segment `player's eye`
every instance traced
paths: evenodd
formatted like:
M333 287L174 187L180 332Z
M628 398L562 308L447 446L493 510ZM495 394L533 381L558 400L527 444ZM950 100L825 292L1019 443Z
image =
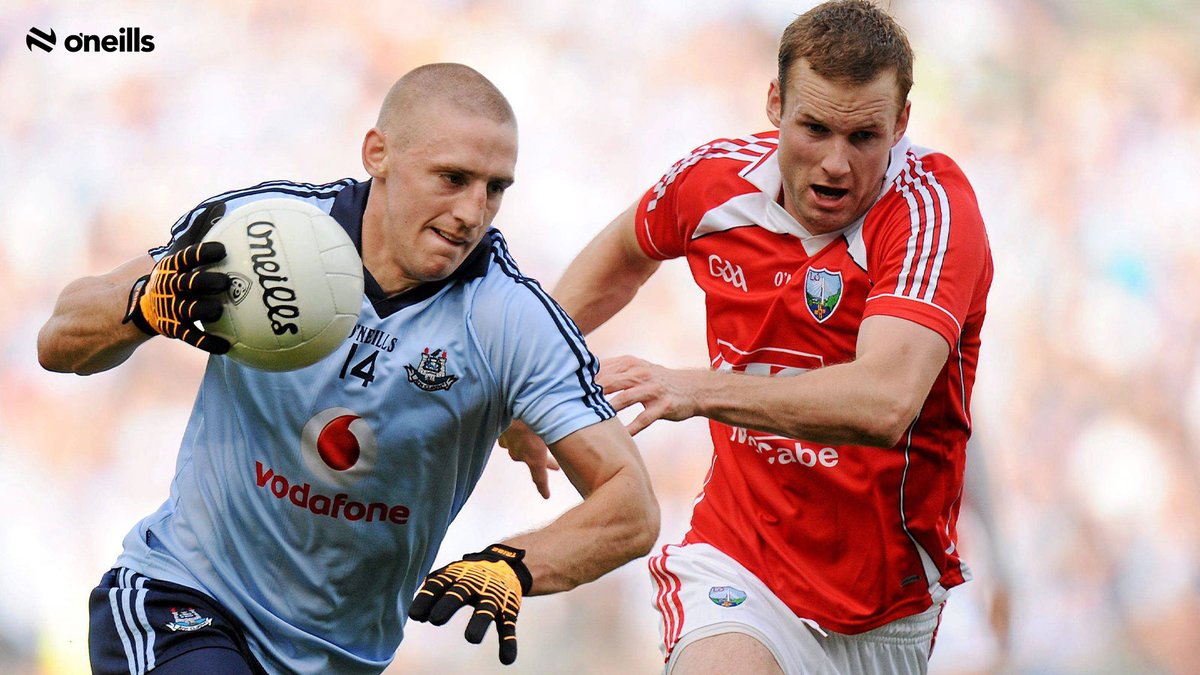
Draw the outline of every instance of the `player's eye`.
M491 181L488 186L489 194L493 196L499 196L503 194L510 184L504 181Z
M466 186L467 180L466 176L460 173L448 172L440 174L444 181L453 186L458 187Z
M819 136L828 133L828 128L818 123L812 122L801 123L802 125L810 134Z
M858 131L851 134L851 142L862 143L871 141L878 137L878 133L871 131Z

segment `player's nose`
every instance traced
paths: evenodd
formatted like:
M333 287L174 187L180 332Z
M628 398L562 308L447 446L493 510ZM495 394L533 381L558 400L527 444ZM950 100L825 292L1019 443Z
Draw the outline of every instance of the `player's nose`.
M453 215L463 225L473 228L483 225L486 221L488 213L488 203L487 184L482 181L477 181L462 191L455 199Z
M832 178L838 178L850 174L849 144L840 139L834 139L828 146L825 154L822 160L821 167L824 172Z

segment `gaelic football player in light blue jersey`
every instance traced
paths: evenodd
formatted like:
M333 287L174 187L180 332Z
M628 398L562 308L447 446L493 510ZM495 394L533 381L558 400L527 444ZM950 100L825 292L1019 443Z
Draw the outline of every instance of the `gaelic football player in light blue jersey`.
M393 85L361 150L369 181L344 180L323 185L273 182L212 197L178 220L168 243L101 276L81 278L66 287L39 337L39 359L48 370L89 374L116 367L153 335L167 334L212 353L183 440L169 498L128 533L121 556L92 593L90 651L96 673L379 673L391 662L408 616L441 625L464 603L475 609L466 634L473 643L495 622L504 664L516 659L515 621L522 596L569 590L648 552L658 532L658 508L636 448L594 381L597 364L574 324L535 281L521 274L492 222L515 173L517 129L510 105L489 81L465 65L435 64L413 70ZM256 370L223 357L229 343L203 332L195 322L213 319L229 278L203 269L225 255L221 244L199 240L220 214L255 200L282 197L304 200L326 211L343 226L360 251L366 281L359 322L339 349L314 365L284 374ZM498 436L514 418L523 420L545 439L585 500L542 529L515 537L431 571L442 537L475 486Z

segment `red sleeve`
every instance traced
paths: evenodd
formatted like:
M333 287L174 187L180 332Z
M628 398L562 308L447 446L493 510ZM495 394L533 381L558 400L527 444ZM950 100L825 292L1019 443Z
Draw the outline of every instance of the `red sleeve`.
M907 319L936 331L954 348L972 307L990 284L991 255L982 219L974 193L960 169L946 155L933 154L918 158L911 156L896 185L869 214L863 232L872 287L863 316L886 315Z
M685 255L687 242L698 221L690 222L680 207L688 202L682 196L687 177L695 166L704 159L712 144L705 144L694 150L686 157L677 162L657 183L641 197L635 218L638 243L647 256L657 260L664 260Z

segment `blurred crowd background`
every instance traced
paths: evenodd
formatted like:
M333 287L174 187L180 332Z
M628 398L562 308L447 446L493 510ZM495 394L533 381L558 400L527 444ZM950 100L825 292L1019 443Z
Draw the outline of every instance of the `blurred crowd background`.
M211 194L272 179L322 182L364 174L357 153L385 91L399 74L428 61L460 61L480 69L510 97L521 125L519 176L497 220L524 270L550 285L589 238L693 147L716 137L766 130L763 108L779 33L811 0L689 0L588 2L532 0L441 0L322 3L278 0L159 3L107 0L86 3L7 0L0 8L0 444L0 673L86 673L87 593L114 560L127 528L163 501L204 358L184 345L155 339L118 370L86 378L43 372L36 361L35 337L63 286L76 276L100 273L164 240L177 215ZM1200 673L1200 30L1200 8L1190 0L895 0L888 5L908 29L917 54L910 137L954 156L974 182L997 263L978 376L961 546L977 577L949 599L931 668L934 673ZM527 600L519 626L521 657L513 668L499 667L492 633L479 648L462 641L463 615L442 629L412 623L390 673L653 673L661 666L644 559L573 593ZM630 307L591 338L599 356L631 353L677 367L705 365L702 302L682 263L665 266ZM555 475L551 500L540 500L524 469L499 450L442 549L441 562L551 519L577 499L565 478ZM710 456L706 424L657 424L638 437L664 510L662 543L679 541ZM128 25L154 36L154 52L67 53L61 42L73 33L113 34ZM51 53L25 47L29 27L56 30L60 47Z

